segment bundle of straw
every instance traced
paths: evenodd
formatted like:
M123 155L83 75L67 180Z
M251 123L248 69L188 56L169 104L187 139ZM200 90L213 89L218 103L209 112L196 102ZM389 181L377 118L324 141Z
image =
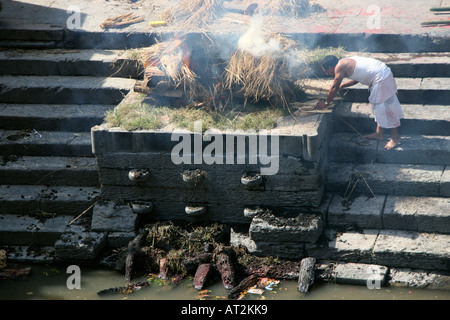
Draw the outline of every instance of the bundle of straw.
M197 27L206 26L210 22L215 20L221 16L225 10L222 3L226 0L185 0L185 1L171 9L166 10L161 14L161 19L170 23L174 22L181 24L185 27Z
M161 70L168 79L171 85L176 88L183 87L184 90L191 98L199 96L205 95L207 91L199 81L197 74L189 67L190 58L189 54L189 50L186 44L181 39L175 39L170 41L158 42L150 47L143 50L144 67L147 67L156 65L159 70Z
M278 34L271 34L270 37L275 38L281 45L279 52L256 56L249 52L243 49L239 49L232 55L223 75L225 88L231 91L236 91L244 96L246 103L249 98L254 102L262 100L274 100L279 102L284 107L288 107L291 96L295 93L293 89L296 81L296 77L301 77L301 70L305 65L302 60L296 43Z

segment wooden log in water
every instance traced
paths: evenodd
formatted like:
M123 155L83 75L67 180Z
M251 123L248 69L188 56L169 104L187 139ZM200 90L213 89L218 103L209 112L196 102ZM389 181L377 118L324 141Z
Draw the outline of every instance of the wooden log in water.
M232 289L231 290L228 296L229 299L236 299L240 296L241 292L245 291L249 288L253 286L257 283L259 279L258 275L254 274L252 274L244 279L236 286Z
M210 275L212 270L212 267L210 263L206 263L202 264L198 267L194 277L193 284L194 288L198 290L202 290Z
M213 257L212 253L208 252L204 252L192 257L187 257L183 258L182 265L188 273L189 272L193 272L202 264L210 263L213 259Z
M119 257L116 263L116 269L120 271L125 271L125 278L127 281L131 281L133 274L135 270L135 261L140 257L144 255L143 250L142 252L142 247L145 243L146 237L148 233L148 230L144 229L131 241L130 241L125 252Z
M309 291L314 282L315 270L314 270L316 259L311 257L301 259L300 268L298 282L298 291L303 294L307 294Z
M15 279L24 278L28 277L31 271L31 268L29 267L8 266L0 270L0 279Z
M97 295L101 296L115 294L127 294L141 289L145 287L149 286L149 282L145 281L141 282L139 282L128 284L127 286L110 288L98 291Z
M159 273L158 278L165 280L168 280L170 276L169 275L170 268L169 267L169 262L168 258L161 258L159 263L160 265L160 269Z
M228 290L232 289L235 285L235 270L232 259L231 254L231 250L226 247L220 247L218 248L215 258L216 256L216 268L220 274L224 288Z

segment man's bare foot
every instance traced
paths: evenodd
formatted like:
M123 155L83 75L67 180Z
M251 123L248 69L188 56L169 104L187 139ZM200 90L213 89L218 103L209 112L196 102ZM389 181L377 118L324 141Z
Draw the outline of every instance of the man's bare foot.
M398 140L390 139L388 143L386 144L384 148L387 150L390 150L394 148L398 145L399 145L400 141Z
M383 140L383 133L375 132L375 133L370 134L363 136L367 139L376 140Z

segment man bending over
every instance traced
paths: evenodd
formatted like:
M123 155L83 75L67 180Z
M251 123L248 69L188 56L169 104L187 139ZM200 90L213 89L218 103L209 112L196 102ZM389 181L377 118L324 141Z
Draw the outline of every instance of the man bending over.
M383 129L391 129L391 138L384 148L389 150L397 146L400 142L400 136L397 129L400 125L400 120L404 117L401 106L396 94L397 90L396 82L390 69L382 62L375 59L355 56L339 60L334 56L326 56L321 63L324 72L329 76L335 77L333 83L329 91L326 101L319 101L315 109L323 109L333 101L339 90L361 83L369 86L370 95L369 98L377 126L375 133L364 136L369 139L383 140ZM343 84L342 82L344 78L351 79Z

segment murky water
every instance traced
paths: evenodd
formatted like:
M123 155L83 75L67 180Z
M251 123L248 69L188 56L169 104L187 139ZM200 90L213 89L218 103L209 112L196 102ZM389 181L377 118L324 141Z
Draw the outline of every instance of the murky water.
M49 267L37 265L32 267L31 275L27 279L5 280L0 280L0 300L29 300L33 299L44 300L119 300L123 299L138 300L196 300L200 298L199 291L192 287L192 279L186 279L176 285L167 284L157 280L151 281L151 285L129 294L113 294L105 296L98 296L97 292L101 290L116 287L122 287L127 284L123 275L113 270L81 267L81 289L68 289L67 280L70 276L63 267ZM282 281L271 291L267 290L261 295L247 293L244 299L261 300L353 300L450 300L450 290L439 290L392 287L386 287L370 290L364 286L342 285L322 283L316 283L306 297L302 297L297 290L295 281ZM228 293L219 282L210 284L204 288L209 292L203 292L205 299L226 299ZM132 280L137 282L148 279L148 277L141 277Z

